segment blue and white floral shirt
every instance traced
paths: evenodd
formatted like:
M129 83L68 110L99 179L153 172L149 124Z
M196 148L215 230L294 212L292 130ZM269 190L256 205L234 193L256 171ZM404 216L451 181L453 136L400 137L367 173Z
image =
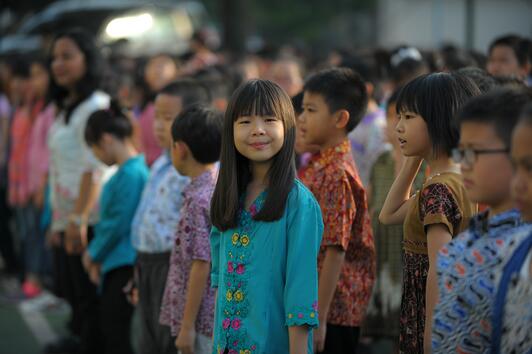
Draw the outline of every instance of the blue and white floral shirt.
M183 190L189 183L189 178L179 175L172 165L168 152L166 151L152 164L150 175L143 192L141 200L137 209L131 226L132 234L132 242L134 247L138 252L149 253L157 253L170 252L173 248L177 227L180 217L180 212L183 202Z
M472 219L468 230L459 235L440 250L438 257L437 266L439 293L439 301L434 311L432 333L432 345L433 353L486 353L490 351L492 330L491 319L493 311L493 304L498 286L497 270L509 259L519 242L520 234L514 231L527 226L522 224L519 212L515 210L510 210L488 218L488 212L480 213Z

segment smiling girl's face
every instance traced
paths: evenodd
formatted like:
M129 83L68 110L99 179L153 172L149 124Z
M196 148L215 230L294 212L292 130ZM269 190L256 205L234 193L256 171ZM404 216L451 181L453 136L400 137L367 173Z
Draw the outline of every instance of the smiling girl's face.
M268 116L255 116L245 116L239 117L233 122L234 143L236 148L239 153L253 162L266 162L271 160L282 148L284 141L284 128L283 123L279 118Z

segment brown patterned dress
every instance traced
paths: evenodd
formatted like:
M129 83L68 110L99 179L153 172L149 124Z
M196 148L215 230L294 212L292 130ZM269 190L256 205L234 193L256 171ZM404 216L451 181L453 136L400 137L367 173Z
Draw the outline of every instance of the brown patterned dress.
M453 237L465 230L472 215L476 214L476 206L468 200L459 174L453 173L445 173L435 176L426 182L420 192L416 193L412 204L404 223L404 253L403 293L401 303L400 326L400 352L407 354L423 353L423 342L425 322L425 300L426 284L429 265L426 231L430 225L441 224L445 225Z

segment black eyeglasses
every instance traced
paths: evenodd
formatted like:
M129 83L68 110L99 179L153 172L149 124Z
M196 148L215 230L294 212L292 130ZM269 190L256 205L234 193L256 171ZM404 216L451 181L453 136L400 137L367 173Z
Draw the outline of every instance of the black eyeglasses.
M459 163L466 164L470 166L475 163L477 159L477 155L486 154L509 153L509 148L491 149L478 149L468 148L462 149L456 148L452 150L452 158L455 163Z

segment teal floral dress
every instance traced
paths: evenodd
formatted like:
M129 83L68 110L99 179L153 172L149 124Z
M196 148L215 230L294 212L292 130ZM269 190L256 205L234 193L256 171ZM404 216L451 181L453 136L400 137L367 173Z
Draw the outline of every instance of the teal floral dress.
M213 353L244 354L289 353L289 340L288 327L307 325L309 330L308 343L308 353L312 353L312 329L318 326L317 300L318 290L317 258L323 231L323 225L320 208L310 191L300 182L296 180L289 194L283 216L277 221L269 222L257 221L253 219L264 203L266 192L261 193L248 210L241 210L237 227L222 232L213 226L211 234L211 255L212 259L211 280L212 287L218 288L214 328Z

